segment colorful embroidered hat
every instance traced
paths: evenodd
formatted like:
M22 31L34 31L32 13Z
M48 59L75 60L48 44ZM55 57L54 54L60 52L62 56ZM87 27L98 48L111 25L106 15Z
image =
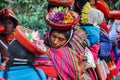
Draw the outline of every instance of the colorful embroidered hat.
M55 8L50 12L45 15L45 20L50 27L58 30L70 30L79 22L80 18L79 14L73 11L67 10L65 9L67 8L60 7L59 8Z
M17 26L16 29L16 38L18 41L19 43L20 41L20 45L21 43L24 47L37 56L41 55L45 53L45 55L47 50L45 46L46 45L44 45L42 40L40 40L38 33L34 31L29 29L22 26Z
M5 17L9 17L13 19L15 24L18 25L19 21L15 15L13 11L8 8L2 8L4 9L0 10L0 16Z
M98 0L95 5L95 7L103 12L105 16L108 16L110 10L108 4L103 0Z
M109 14L109 18L116 19L120 19L120 11L114 10L115 11L110 11Z
M60 6L67 7L72 5L74 1L75 0L48 0L48 3L52 5Z

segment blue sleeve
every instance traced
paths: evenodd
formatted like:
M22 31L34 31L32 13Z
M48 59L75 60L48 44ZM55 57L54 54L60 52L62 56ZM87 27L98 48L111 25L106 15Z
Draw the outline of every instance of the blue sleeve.
M0 80L3 78L4 71L2 70L0 70Z
M38 69L39 72L41 76L42 80L47 80L46 75L41 69Z
M92 26L82 26L84 27L80 27L87 33L87 37L86 41L88 45L88 47L89 47L98 42L100 38L100 29L96 27Z

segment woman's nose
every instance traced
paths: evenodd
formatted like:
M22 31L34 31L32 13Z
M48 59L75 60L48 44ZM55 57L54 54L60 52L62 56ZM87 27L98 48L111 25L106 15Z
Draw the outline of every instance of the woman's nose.
M58 39L55 39L54 42L54 44L58 44Z

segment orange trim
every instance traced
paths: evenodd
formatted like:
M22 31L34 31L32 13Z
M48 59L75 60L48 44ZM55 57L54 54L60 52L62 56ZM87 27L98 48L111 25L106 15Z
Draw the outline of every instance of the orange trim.
M61 24L59 23L55 23L49 20L49 14L48 12L45 16L45 21L49 24L47 25L51 25L49 26L55 29L62 30L71 30L74 26L75 25L79 22L80 18L79 14L75 12L71 11L68 10L69 13L73 14L73 16L77 17L75 18L74 18L72 23L68 23L64 24L66 23Z
M39 48L31 42L25 37L24 32L23 32L20 30L25 27L20 26L17 26L16 29L16 38L24 47L37 56L39 55L46 54L46 52L45 52ZM26 29L27 29L27 28L26 27Z

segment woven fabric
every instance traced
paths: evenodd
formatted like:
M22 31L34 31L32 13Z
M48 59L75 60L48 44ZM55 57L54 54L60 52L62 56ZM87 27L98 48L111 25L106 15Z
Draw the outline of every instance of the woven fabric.
M86 41L88 46L89 47L93 45L99 41L100 37L99 33L100 35L100 29L94 26L80 26L80 28L81 28L87 33L87 37Z
M55 67L58 72L60 77L61 77L62 80L74 80L78 77L75 76L77 75L76 70L77 68L75 63L76 63L74 55L75 52L73 51L71 51L71 49L67 47L63 47L58 49L50 48L50 54L49 54L51 57Z
M100 35L100 52L99 56L103 56L101 57L106 56L108 56L110 53L111 48L112 50L112 44L110 40L105 34L101 32Z
M43 55L42 55L38 57L37 58L34 64L35 67L41 69L45 72L48 77L52 76L53 77L58 77L56 70L54 67L54 66L50 57L46 54L45 54Z
M76 29L76 31L75 31L73 36L69 43L74 50L76 50L80 55L80 53L84 53L84 49L83 46L84 48L83 42L87 37L86 32L83 30L79 28L80 29Z

